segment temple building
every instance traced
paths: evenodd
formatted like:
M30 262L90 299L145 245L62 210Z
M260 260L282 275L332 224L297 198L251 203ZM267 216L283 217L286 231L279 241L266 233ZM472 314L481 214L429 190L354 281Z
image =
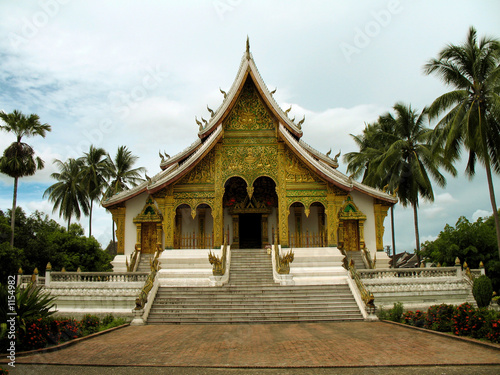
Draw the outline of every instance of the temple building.
M397 198L353 180L339 171L337 158L320 152L302 141L304 119L297 121L288 117L289 109L283 110L277 103L258 72L248 44L235 80L216 111L209 109L211 119L198 121L198 139L183 151L172 157L161 155L160 172L137 187L118 194L102 203L111 212L117 229L118 253L114 261L115 270L125 270L125 259L137 250L144 254L173 249L216 249L226 242L232 249L261 248L277 242L283 248L334 248L349 251L367 250L371 257L377 259L377 267L388 267L388 258L383 250L384 220L390 207L397 202Z

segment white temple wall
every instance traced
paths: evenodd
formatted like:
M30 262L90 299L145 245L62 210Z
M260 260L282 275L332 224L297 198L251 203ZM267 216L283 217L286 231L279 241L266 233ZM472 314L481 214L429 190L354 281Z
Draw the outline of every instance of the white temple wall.
M356 205L366 217L366 221L364 223L364 232L365 246L370 252L373 258L376 252L376 234L375 225L374 202L374 198L371 197L356 191L349 192L353 200Z
M137 227L133 220L138 214L140 214L146 202L148 195L147 193L143 193L125 202L126 207L125 224L125 244L124 249L125 255L129 256L134 251L137 237Z

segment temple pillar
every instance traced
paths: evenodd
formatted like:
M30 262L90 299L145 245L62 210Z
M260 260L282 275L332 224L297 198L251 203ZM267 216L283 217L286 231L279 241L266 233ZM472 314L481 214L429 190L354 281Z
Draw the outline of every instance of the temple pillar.
M286 197L286 177L285 173L286 169L286 163L285 146L283 143L279 143L278 148L278 182L276 187L276 191L278 198L278 203L277 224L278 230L277 230L279 239L278 243L283 247L289 247L289 241L288 214L289 214Z
M118 205L120 206L115 206L107 209L112 213L112 218L116 226L115 232L117 243L117 255L121 255L125 254L125 217L126 209L124 205Z
M223 198L225 190L224 186L224 182L222 179L222 158L221 145L217 144L215 147L215 166L214 189L214 203L212 209L212 213L214 229L214 245L217 247L221 246L224 242L224 215Z
M270 244L269 242L268 233L268 216L270 215L264 214L262 216L262 243L263 247Z
M176 211L174 207L175 202L173 192L173 187L169 186L167 189L166 194L164 199L163 218L163 225L165 236L165 249L174 249L175 225L175 217Z
M239 215L237 214L233 215L232 215L233 235L233 241L231 246L235 248L235 249L239 249Z
M382 252L384 251L383 238L385 229L383 224L388 211L391 206L384 204L380 201L376 200L374 204L375 227L376 239L376 250Z

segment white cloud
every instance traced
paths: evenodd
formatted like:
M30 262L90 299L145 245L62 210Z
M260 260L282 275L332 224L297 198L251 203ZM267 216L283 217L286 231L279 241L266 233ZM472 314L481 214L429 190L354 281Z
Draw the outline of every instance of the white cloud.
M472 220L473 222L477 221L480 217L485 218L490 216L493 215L493 212L480 209L477 209L472 215Z

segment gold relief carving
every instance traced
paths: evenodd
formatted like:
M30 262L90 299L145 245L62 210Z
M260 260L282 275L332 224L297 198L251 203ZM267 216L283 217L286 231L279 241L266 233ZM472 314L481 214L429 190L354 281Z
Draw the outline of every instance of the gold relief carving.
M376 251L383 251L384 249L383 242L383 238L385 229L383 224L389 208L391 206L378 203L375 203L374 206L375 221L376 243Z
M174 239L175 235L174 231L175 225L175 219L176 211L174 205L173 187L170 186L165 189L166 190L166 194L164 202L164 208L163 212L166 214L163 217L163 225L165 236L165 247L170 249L174 248Z
M286 164L285 160L286 156L285 152L285 148L283 144L279 144L278 149L278 182L276 188L278 199L278 216L277 221L280 244L284 247L288 246L288 237L289 233L288 226L288 217L289 213L286 196L286 181L285 170Z
M223 208L224 182L222 174L223 165L222 154L222 148L219 143L215 148L215 165L214 188L214 195L212 209L212 214L214 226L213 228L215 245L219 246L223 244L223 231L224 221Z
M125 254L125 218L126 210L125 206L116 206L107 209L111 212L113 221L115 222L116 228L115 232L117 240L117 254Z
M236 103L228 117L224 122L224 130L257 130L276 129L276 123L274 119L267 110L258 93L256 88L251 79L248 79L245 84L239 97Z
M287 183L319 182L323 182L312 172L297 158L293 152L286 148L285 159L286 157L286 163L285 167L286 173L286 179Z
M214 158L215 153L212 151L207 154L195 167L195 168L184 177L180 180L179 184L190 184L209 183L213 183L213 180L215 172L215 167L214 163L215 157Z
M252 181L261 175L265 175L276 179L277 153L276 145L268 145L266 146L236 147L224 147L222 153L222 167L221 174L223 181L234 176L240 176L248 181Z
M299 203L303 204L305 210L310 210L311 205L314 203L321 203L324 207L328 207L328 202L326 198L326 197L307 196L298 198L293 196L292 197L288 196L286 199L288 208L292 206L293 203Z

